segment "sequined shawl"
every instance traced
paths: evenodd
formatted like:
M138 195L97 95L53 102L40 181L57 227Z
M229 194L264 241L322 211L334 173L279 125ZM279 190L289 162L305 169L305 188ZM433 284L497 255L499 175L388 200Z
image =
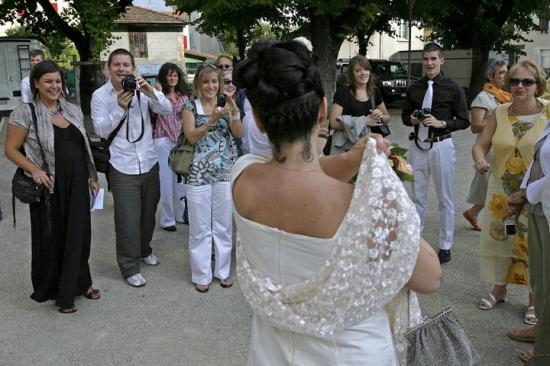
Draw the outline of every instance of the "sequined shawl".
M364 321L384 308L388 314L397 350L402 364L405 360L406 345L403 336L411 321L413 326L420 321L420 312L415 294L408 295L405 286L412 274L419 248L419 220L416 210L403 185L391 168L386 157L377 153L373 139L368 142L356 182L350 206L340 228L332 254L317 274L307 280L284 287L266 275L258 268L253 268L247 258L245 246L237 234L237 272L242 291L256 313L266 318L276 326L294 332L319 336L327 336ZM242 172L237 163L233 172L232 181Z

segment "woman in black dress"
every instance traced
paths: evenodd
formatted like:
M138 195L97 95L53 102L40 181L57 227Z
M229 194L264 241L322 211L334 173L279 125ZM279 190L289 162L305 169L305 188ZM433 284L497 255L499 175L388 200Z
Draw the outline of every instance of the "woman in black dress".
M88 261L90 250L91 233L90 212L90 191L98 192L97 175L84 126L82 113L79 107L67 102L63 97L64 84L62 71L53 61L43 61L32 69L30 77L33 94L32 104L36 114L36 129L34 124L30 104L20 104L10 115L5 146L5 153L8 158L33 178L36 182L45 186L51 194L39 203L30 205L32 253L32 266L31 274L33 290L31 298L39 302L54 300L61 313L73 313L77 311L74 301L75 297L81 295L93 300L97 300L101 297L99 291L93 288ZM47 165L44 163L40 149L41 144ZM25 154L20 153L23 146Z
M350 150L353 145L344 131L344 116L353 117L366 117L366 127L364 135L368 133L370 129L374 129L373 132L383 124L389 122L390 116L385 105L381 94L375 85L370 63L364 56L358 55L350 60L347 73L347 85L340 85L335 94L329 120L331 128L334 129L330 154L335 155Z

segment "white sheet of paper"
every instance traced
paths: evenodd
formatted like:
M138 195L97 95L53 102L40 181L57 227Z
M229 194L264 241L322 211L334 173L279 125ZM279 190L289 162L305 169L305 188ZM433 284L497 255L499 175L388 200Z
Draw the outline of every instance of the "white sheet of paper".
M90 210L92 212L99 209L103 209L104 201L104 189L100 188L97 193L97 194L94 193L92 202L92 206Z

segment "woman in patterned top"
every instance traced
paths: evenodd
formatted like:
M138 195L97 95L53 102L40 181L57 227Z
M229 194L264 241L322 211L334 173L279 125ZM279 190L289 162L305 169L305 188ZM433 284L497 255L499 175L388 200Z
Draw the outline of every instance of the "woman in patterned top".
M502 104L496 108L474 145L472 153L476 170L481 173L490 173L487 195L487 209L482 212L483 229L480 240L480 276L482 281L495 286L487 297L480 299L478 306L483 310L493 309L498 303L505 301L507 284L529 285L528 267L528 241L527 214L524 210L515 217L515 232L505 230L504 221L509 197L518 191L527 170L533 159L534 144L543 131L548 118L543 111L545 102L538 98L544 91L546 83L543 71L531 60L522 60L511 68L506 77L506 82L510 87L513 102ZM533 325L537 322L532 294L530 294L528 307L524 315L524 322ZM486 159L486 154L492 147L494 156L490 166Z
M183 114L183 128L185 136L194 147L193 159L186 178L186 188L189 216L189 250L191 258L192 281L199 292L207 292L212 279L211 256L213 246L215 256L214 277L218 278L222 287L228 288L233 284L229 276L232 244L232 210L230 186L230 172L237 158L235 139L241 136L241 124L239 110L232 98L224 94L226 102L223 107L217 106L218 95L222 93L223 87L222 72L212 63L206 60L197 70L193 83L197 99L187 102Z
M160 67L158 78L157 90L162 91L172 105L172 114L168 115L157 115L154 134L155 149L159 160L161 193L159 212L160 226L167 231L176 231L176 221L181 222L185 222L184 217L184 189L182 181L178 182L178 178L168 165L168 156L170 151L176 144L178 138L182 130L182 111L191 94L190 88L185 81L183 72L178 66L172 63L165 63Z

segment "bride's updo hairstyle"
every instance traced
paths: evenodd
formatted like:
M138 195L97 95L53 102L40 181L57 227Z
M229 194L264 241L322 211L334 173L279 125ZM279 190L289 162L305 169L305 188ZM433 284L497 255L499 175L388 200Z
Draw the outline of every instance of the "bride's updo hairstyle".
M258 41L253 44L246 59L237 64L234 75L236 85L240 88L246 88L246 94L253 108L260 119L272 146L274 160L281 162L286 159L281 153L281 144L286 143L292 143L299 140L304 140L303 157L308 161L312 159L310 139L312 130L317 121L320 108L324 95L319 74L312 62L311 53L304 45L296 41Z

